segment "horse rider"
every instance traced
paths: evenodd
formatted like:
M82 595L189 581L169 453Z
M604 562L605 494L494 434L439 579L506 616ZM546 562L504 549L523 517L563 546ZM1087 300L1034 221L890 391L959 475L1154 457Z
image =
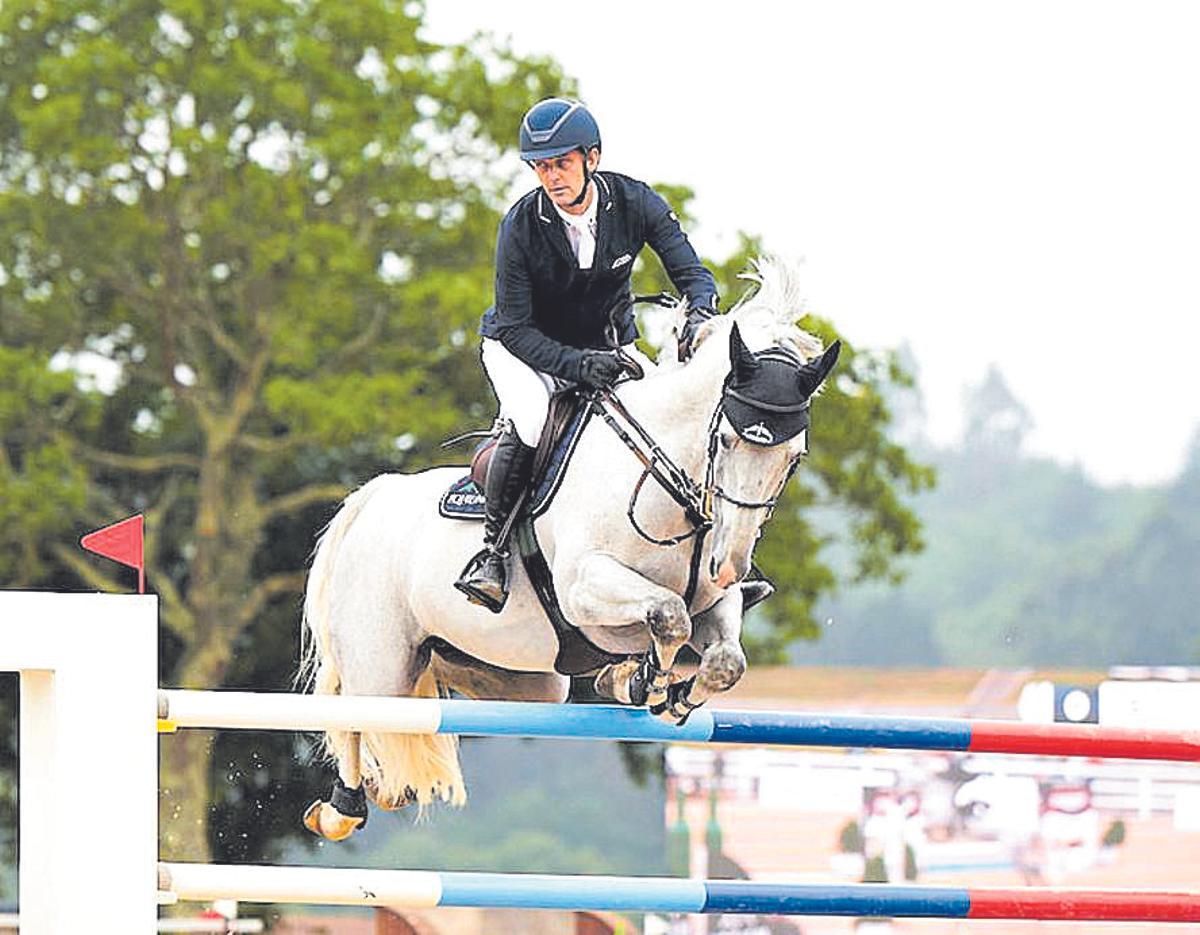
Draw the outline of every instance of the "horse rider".
M508 592L508 554L502 536L508 517L526 486L557 378L595 388L609 388L625 370L605 331L613 323L618 344L627 350L639 336L631 300L631 276L635 260L646 243L656 252L677 291L688 299L688 312L679 343L682 360L699 324L717 312L716 281L700 260L667 202L645 183L615 172L599 172L601 141L598 124L586 106L575 100L551 98L536 103L523 117L519 132L520 156L535 172L539 185L520 199L501 221L497 239L494 305L481 316L482 364L498 400L502 430L492 454L485 481L484 548L468 564L454 586L496 614L503 608Z

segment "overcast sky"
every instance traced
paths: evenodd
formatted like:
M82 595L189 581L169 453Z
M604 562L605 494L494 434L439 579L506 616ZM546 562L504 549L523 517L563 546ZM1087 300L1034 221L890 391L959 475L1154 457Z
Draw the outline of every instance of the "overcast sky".
M1175 476L1200 420L1200 366L1195 362L1200 313L1200 3L1026 0L921 2L706 2L609 0L599 4L428 0L428 37L456 41L480 29L511 38L517 52L552 54L580 83L582 96L601 121L605 166L643 179L684 183L696 190L694 239L705 253L724 254L739 229L762 235L769 251L805 259L811 307L861 346L912 346L935 439L948 442L959 435L963 391L995 362L1035 420L1028 450L1080 465L1099 482L1156 482Z

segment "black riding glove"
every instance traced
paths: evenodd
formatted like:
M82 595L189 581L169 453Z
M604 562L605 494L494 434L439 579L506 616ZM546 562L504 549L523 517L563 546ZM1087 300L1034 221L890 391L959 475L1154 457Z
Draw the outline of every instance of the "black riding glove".
M701 307L692 307L687 313L684 325L678 339L678 359L683 362L690 358L692 349L691 345L697 331L702 324L717 314L716 309Z
M585 350L580 365L580 381L595 389L602 389L610 387L626 371L615 351L593 350Z

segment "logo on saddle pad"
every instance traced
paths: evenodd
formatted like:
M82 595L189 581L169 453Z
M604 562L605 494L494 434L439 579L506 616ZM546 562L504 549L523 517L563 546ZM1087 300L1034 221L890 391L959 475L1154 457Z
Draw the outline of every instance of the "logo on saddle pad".
M468 507L483 506L485 501L484 496L477 492L451 492L445 496L444 501L447 506L458 507Z
M774 443L775 439L775 435L763 422L759 422L744 429L740 434L748 441L759 444L766 445L770 445Z
M612 269L616 269L627 264L632 261L632 256L627 253L615 259L610 268Z

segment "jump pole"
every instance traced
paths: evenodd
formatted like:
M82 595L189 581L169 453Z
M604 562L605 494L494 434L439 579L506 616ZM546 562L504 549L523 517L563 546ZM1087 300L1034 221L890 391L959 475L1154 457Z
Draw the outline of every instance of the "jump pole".
M208 900L224 897L246 902L304 903L405 908L480 907L637 912L923 918L1159 922L1200 922L1200 893L1165 891L890 886L873 884L801 884L636 877L548 875L320 868L170 863L158 865L159 888L167 899Z
M643 741L899 749L1094 757L1200 762L1200 733L1066 724L1041 725L1010 721L831 715L810 713L698 709L682 727L664 723L643 709L615 706L332 695L328 696L222 691L167 690L159 692L160 731L188 728L271 730L339 730L548 738L583 738Z
M97 905L132 931L153 931L157 834L156 809L120 807L126 802L151 802L157 791L156 744L146 716L156 698L157 601L154 597L0 591L0 669L21 675L21 781L19 878L23 934L43 935L90 930ZM849 885L824 886L641 878L541 877L521 875L157 864L160 899L238 898L247 901L405 905L641 909L651 911L1199 922L1200 894L1181 892L962 889ZM754 712L698 711L682 729L662 724L643 712L620 708L364 698L314 698L286 694L205 692L159 694L159 711L180 726L319 730L329 727L494 735L859 746L1197 760L1197 735L1078 727L1033 727L992 722L830 717ZM216 696L233 710L225 724L213 715L185 711L186 696ZM79 821L118 820L117 833L78 832ZM413 706L404 714L411 726L390 719L393 705ZM98 762L120 762L121 769L93 769Z

